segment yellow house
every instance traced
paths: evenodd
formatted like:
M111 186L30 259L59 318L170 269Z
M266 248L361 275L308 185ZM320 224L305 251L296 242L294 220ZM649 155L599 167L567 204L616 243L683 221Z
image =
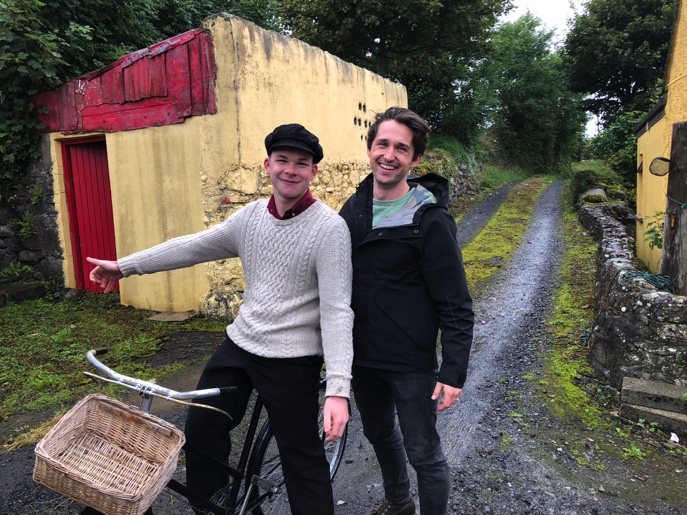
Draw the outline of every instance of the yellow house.
M663 223L663 213L665 209L667 185L668 179L667 175L657 175L656 168L658 161L654 161L657 157L669 157L670 150L665 141L665 129L668 124L665 114L666 96L641 120L635 128L635 134L637 138L637 201L636 232L636 251L637 255L653 273L658 273L660 268L661 250L657 245L652 247L645 237L646 231ZM660 166L659 174L665 171L665 166ZM649 170L653 161L654 174Z
M126 56L106 68L92 72L39 96L36 102L49 134L59 234L64 252L64 278L67 287L89 288L87 256L115 259L175 237L196 232L221 221L247 203L271 194L271 186L263 172L264 138L274 127L286 123L300 123L320 137L325 156L312 187L313 195L337 210L368 171L365 140L368 125L376 113L394 105L407 106L406 88L290 37L268 31L234 16L223 14L207 19L203 27ZM239 260L198 265L188 269L127 279L120 284L121 303L159 311L199 310L218 316L232 316L244 285Z
M637 183L636 253L653 273L659 273L662 253L658 248L651 249L644 236L650 222L656 222L656 213L664 213L676 206L670 206L667 197L668 178L666 161L660 161L670 159L673 125L687 120L687 0L678 0L676 9L664 79L664 97L639 123L635 128L637 139L637 164L638 168ZM660 216L658 221L663 222Z

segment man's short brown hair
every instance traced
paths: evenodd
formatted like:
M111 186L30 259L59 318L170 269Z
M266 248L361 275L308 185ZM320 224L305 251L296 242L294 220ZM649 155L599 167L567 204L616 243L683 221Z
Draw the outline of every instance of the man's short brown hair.
M372 124L369 126L367 137L367 148L371 149L374 140L377 134L380 124L388 120L393 120L406 126L412 131L413 135L412 141L413 145L413 160L424 154L428 144L429 137L431 130L425 121L416 113L406 108L398 107L392 107L381 113L377 113Z

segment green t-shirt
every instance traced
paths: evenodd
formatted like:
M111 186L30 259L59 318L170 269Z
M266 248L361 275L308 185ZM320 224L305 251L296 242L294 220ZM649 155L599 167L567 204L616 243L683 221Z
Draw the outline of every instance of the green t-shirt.
M373 199L373 215L372 228L377 227L381 221L397 213L402 209L403 209L414 192L415 188L411 188L408 193L398 199L386 201Z

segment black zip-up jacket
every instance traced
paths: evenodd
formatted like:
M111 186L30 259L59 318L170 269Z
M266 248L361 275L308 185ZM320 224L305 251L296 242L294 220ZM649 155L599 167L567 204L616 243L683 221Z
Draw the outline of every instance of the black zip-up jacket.
M412 186L420 185L432 192L437 200L405 208L407 217L397 216L396 225L372 229L372 210L373 178L371 173L358 187L356 192L344 205L340 213L349 226L352 240L353 280L352 305L354 313L354 364L365 367L408 372L431 372L437 368L436 344L439 328L441 332L442 361L437 380L447 385L462 388L465 382L472 339L474 317L460 250L456 240L456 225L448 210L448 182L436 174L408 178L408 183Z

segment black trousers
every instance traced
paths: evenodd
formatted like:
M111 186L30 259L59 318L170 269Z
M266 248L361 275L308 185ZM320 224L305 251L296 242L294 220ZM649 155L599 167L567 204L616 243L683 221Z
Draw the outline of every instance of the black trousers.
M318 393L322 356L276 359L257 356L240 349L228 337L210 359L199 380L198 389L232 386L239 387L233 394L198 401L224 410L231 415L232 420L211 410L193 407L189 410L185 431L187 442L195 448L226 463L231 449L230 431L240 423L244 416L253 388L260 394L268 414L279 449L291 510L294 515L333 514L333 498L328 465L319 433L317 418L319 410ZM208 499L228 482L229 476L218 467L187 452L187 486L193 491Z

